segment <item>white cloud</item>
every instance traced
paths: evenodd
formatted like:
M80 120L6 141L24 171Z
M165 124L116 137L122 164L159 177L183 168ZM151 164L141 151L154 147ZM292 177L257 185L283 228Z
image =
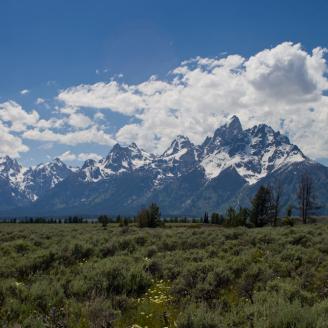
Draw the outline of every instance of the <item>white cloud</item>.
M87 116L81 113L72 113L68 118L67 120L68 124L76 128L86 128L92 125L92 120Z
M80 161L85 161L89 159L93 159L98 161L99 160L103 157L98 154L94 153L81 153L77 155L77 159Z
M74 154L70 151L67 151L58 156L58 158L59 158L63 161L70 161L68 162L76 160L76 155Z
M93 126L87 129L70 132L55 132L49 129L41 130L37 128L31 129L23 133L23 137L27 139L33 140L37 140L47 142L52 142L74 146L75 145L87 143L92 143L112 146L115 142L111 136L104 131L95 126Z
M328 97L324 91L328 89L327 68L325 49L315 48L310 52L303 49L300 44L285 42L271 49L266 49L248 58L237 55L228 55L224 57L210 58L197 57L186 61L171 71L167 79L160 79L154 76L138 84L127 84L113 80L107 83L101 82L90 85L83 84L60 91L56 100L60 100L60 106L55 106L53 112L50 111L50 103L42 98L37 98L36 105L44 104L43 111L27 111L14 101L0 102L0 126L2 130L0 136L0 154L10 154L17 157L19 153L29 150L23 143L22 138L41 141L48 145L58 143L72 146L87 143L93 143L111 146L117 141L124 143L134 142L149 151L162 152L176 135L181 134L189 136L193 142L199 144L232 114L238 114L245 128L260 123L270 124L276 129L288 134L291 140L302 148L307 155L317 158L328 157L328 137L326 130L328 123ZM130 123L126 124L113 134L108 132L104 111L120 113L130 118ZM68 153L78 160L82 160L83 154ZM90 114L90 108L96 110Z
M21 95L25 95L31 92L27 89L24 89L20 91L20 92Z
M28 126L33 126L39 121L39 116L37 112L33 110L33 111L29 113L23 110L23 109L20 105L13 101L9 101L0 104L0 120L9 124L9 129L12 131L20 132L25 130Z
M40 97L38 98L37 98L35 103L38 105L43 104L46 102L45 99L44 99Z
M246 128L258 123L266 123L289 134L292 141L300 146L309 155L315 157L328 157L328 136L325 129L328 124L328 97L322 92L328 88L325 49L315 48L311 53L304 50L300 44L285 42L271 49L266 49L249 58L236 55L230 55L223 58L197 58L184 62L171 72L171 77L167 80L160 80L154 77L140 84L130 85L113 81L106 83L101 82L91 85L81 85L61 91L58 97L66 106L106 109L129 116L136 122L123 126L114 136L120 141L128 143L134 141L147 150L160 152L166 147L174 136L178 134L188 135L194 142L199 143L229 116L236 113Z
M102 158L99 154L93 153L83 153L75 154L70 151L67 151L58 156L61 160L70 162L75 161L81 161L83 162L89 159L99 160Z
M28 146L24 145L20 137L14 135L9 132L11 131L0 122L0 156L4 156L7 155L16 158L20 157L20 153L25 152L29 150Z
M105 119L105 115L104 114L100 112L96 112L94 115L94 120L104 120Z
M250 58L245 64L246 69L245 74L247 80L254 88L254 96L265 99L269 98L275 101L282 101L293 104L316 101L320 98L323 89L327 88L327 82L323 75L326 69L323 57L325 50L317 48L313 50L312 56L302 50L300 44L293 45L290 43L284 43L273 49L269 50L265 50Z
M93 85L82 85L64 90L58 95L58 99L73 107L86 107L105 108L129 115L135 113L138 108L143 108L145 104L142 102L142 98L134 93L130 88L130 87L124 84L121 85L115 81L111 81L110 83L106 83L100 82Z
M60 128L64 126L66 122L65 119L52 117L53 118L47 119L49 120L41 119L34 125L34 126L40 129L56 129Z

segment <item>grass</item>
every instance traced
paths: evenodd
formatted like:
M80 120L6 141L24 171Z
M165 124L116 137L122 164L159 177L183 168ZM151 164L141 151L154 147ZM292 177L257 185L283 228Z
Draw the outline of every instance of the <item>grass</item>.
M233 327L276 328L311 327L315 328L328 327L328 225L322 223L303 226L251 229L241 228L223 228L218 226L194 224L167 224L165 228L141 229L134 226L122 227L112 224L105 230L98 224L0 224L0 327L65 327L69 328L96 327L140 327L157 328L161 327L198 328Z

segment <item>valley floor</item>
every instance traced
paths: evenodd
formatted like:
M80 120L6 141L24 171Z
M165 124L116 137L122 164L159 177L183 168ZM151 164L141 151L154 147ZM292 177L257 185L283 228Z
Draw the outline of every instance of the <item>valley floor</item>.
M189 224L167 224L165 228L141 229L134 226L120 227L111 223L105 230L100 224L0 224L0 327L84 327L135 327L151 328L168 327L192 328L237 327L271 328L310 327L328 327L328 225L318 224L303 226L253 229L239 228L225 228L211 225Z

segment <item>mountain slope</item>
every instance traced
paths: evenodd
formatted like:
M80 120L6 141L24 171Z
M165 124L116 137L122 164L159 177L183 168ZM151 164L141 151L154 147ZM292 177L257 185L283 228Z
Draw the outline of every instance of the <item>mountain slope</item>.
M306 161L292 163L282 166L253 185L245 185L243 189L239 192L231 202L235 206L250 206L250 200L254 195L260 186L261 185L269 185L275 188L280 183L282 187L281 209L284 210L290 205L294 208L294 214L297 214L297 190L300 176L305 173L311 176L313 182L315 199L317 204L320 208L318 210L318 214L328 214L328 168L320 164L310 160L304 160Z
M286 164L303 161L307 159L298 147L290 143L288 138L275 131L269 126L262 124L243 131L239 119L234 115L227 124L217 129L212 138L207 138L201 147L202 151L201 156L201 163L208 178L211 179L219 175L222 171L228 167L234 167L242 177L244 177L249 184L253 184L271 172Z
M0 209L15 207L25 205L35 201L40 197L56 186L57 183L67 178L72 172L62 161L57 158L54 161L39 165L32 168L26 168L20 165L16 160L7 156L0 158L0 191L2 196L0 200ZM6 205L1 205L2 201Z
M261 184L274 185L278 180L284 183L283 205L294 203L298 180L302 172L307 172L313 177L318 195L322 204L327 203L328 168L306 157L296 145L291 144L288 138L263 123L248 129L243 129L238 118L234 115L226 124L218 128L211 137L207 137L201 145L194 145L186 136L177 136L168 148L160 155L151 154L141 149L134 143L126 147L116 144L105 158L98 161L87 160L80 169L73 171L59 160L29 169L22 168L16 161L8 158L0 166L0 186L8 199L6 207L0 203L0 210L12 209L11 214L32 215L99 214L101 213L124 214L134 214L142 207L153 201L159 203L163 214L178 215L200 215L205 211L223 211L229 206L249 205L249 201ZM39 178L45 175L41 185ZM322 212L328 212L328 208L324 207Z

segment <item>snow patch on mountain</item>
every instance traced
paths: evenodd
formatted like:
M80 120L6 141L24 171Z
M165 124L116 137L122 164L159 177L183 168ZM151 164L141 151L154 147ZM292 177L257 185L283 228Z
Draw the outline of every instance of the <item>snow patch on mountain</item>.
M69 168L59 159L43 164L28 168L23 167L15 160L7 156L0 158L0 181L9 188L13 198L24 199L34 202L48 191L54 188L62 181L70 176L86 183L97 183L103 180L109 180L113 177L124 174L141 174L150 178L154 189L158 189L180 177L194 171L202 174L206 183L217 177L228 168L233 168L251 186L276 170L304 161L310 161L297 146L291 144L288 138L264 124L257 125L249 129L243 129L238 117L233 116L222 126L217 129L212 136L207 137L201 145L194 145L186 136L178 135L161 155L153 155L140 148L134 143L128 146L114 145L108 155L98 161L90 159L86 161L81 168Z
M247 130L243 130L237 117L234 116L228 123L216 130L212 138L207 138L202 146L201 160L200 164L203 168L207 179L210 180L220 175L222 171L229 167L235 168L240 176L241 176L250 184L254 184L271 172L289 163L293 163L306 160L307 159L297 146L290 143L288 138L275 131L270 127L264 124L259 125Z
M28 168L21 166L17 161L7 156L0 158L0 177L6 180L13 189L12 194L22 195L23 196L31 201L37 200L40 194L53 188L70 174L71 170L60 160L57 157L54 161Z
M106 158L101 159L97 162L93 160L86 161L81 169L81 180L88 182L97 182L102 179L107 179L116 174L121 174L127 172L131 172L140 168L148 165L153 161L154 155L148 153L142 149L141 149L134 143L126 147L124 147L118 144L114 145L114 146Z

